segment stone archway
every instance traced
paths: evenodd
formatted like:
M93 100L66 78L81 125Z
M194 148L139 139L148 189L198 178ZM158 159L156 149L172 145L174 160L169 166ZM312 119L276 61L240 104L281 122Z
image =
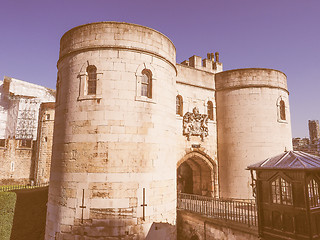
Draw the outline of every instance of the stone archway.
M200 195L205 196L217 196L216 181L216 165L212 159L209 156L199 152L191 152L186 155L178 162L177 167L177 189L178 193L184 193Z

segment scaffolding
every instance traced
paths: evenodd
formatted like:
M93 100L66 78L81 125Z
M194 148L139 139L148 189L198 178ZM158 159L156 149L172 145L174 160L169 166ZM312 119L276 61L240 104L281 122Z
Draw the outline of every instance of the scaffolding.
M37 115L39 107L40 101L33 98L29 98L22 96L10 96L11 103L9 108L8 115L8 122L6 132L7 137L18 139L32 139L36 137L37 123L38 117Z

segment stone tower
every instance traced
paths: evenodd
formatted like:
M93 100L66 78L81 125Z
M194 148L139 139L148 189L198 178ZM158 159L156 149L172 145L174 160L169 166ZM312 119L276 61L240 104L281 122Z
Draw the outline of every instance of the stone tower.
M112 22L101 22L78 26L65 33L61 39L58 69L52 159L45 239L175 239L176 203L178 195L189 194L214 197L252 198L250 175L245 169L249 165L292 148L289 103L286 76L280 71L268 69L241 69L222 72L222 64L217 53L208 53L207 60L195 55L180 64L176 64L176 52L173 43L164 35L152 29L135 24Z
M292 150L291 131L291 127L287 83L285 74L277 70L256 68L249 69L240 69L227 71L216 74L216 92L218 145L219 173L219 184L221 197L252 198L250 185L251 183L249 171L244 171L247 166L256 162L278 154L286 150Z
M38 121L37 138L37 147L35 164L34 169L34 183L39 184L48 183L49 181L51 160L52 146L53 134L55 107L55 102L43 102L40 106Z
M144 239L147 235L152 236L153 232L161 229L168 234L173 234L176 215L176 169L174 140L175 114L175 78L176 74L174 45L166 36L152 29L134 24L111 22L99 22L76 27L65 33L61 39L59 60L57 64L58 71L57 92L52 160L46 229L46 239L75 239L81 235L90 238L117 239ZM162 223L155 228L151 224Z
M316 141L320 139L320 138L319 121L317 120L310 120L308 121L309 133L311 143L315 143Z

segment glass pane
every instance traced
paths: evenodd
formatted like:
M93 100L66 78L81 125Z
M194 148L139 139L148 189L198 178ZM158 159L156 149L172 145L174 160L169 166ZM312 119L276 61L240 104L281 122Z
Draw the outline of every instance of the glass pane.
M317 182L313 179L309 181L308 188L308 193L311 207L315 207L320 206L319 188L319 186Z
M96 94L96 80L93 80L89 79L88 84L88 92L89 96L91 94Z
M272 182L272 197L273 203L278 203L278 204L282 203L280 201L280 187L279 178L276 178L278 179L274 179L276 180Z
M88 76L90 80L96 80L96 73L95 72L91 72L87 74L89 75Z
M148 96L148 85L142 84L141 87L141 96Z
M97 68L93 65L89 65L87 68L87 75L88 73L87 80L87 94L90 95L96 94L97 78Z
M179 96L177 96L176 99L176 113L177 115L181 115L182 117L182 98Z
M280 103L280 119L282 120L286 120L285 108L285 104L283 100L281 100Z
M148 76L145 74L143 74L142 77L142 83L147 84L148 84L149 80Z
M292 187L291 183L288 182L282 178L281 179L281 191L282 199L282 203L286 205L292 205Z

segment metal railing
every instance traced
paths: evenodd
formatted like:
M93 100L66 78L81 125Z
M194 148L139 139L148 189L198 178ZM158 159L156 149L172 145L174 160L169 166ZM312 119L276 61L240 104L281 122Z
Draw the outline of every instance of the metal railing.
M225 199L202 196L182 193L178 193L178 200L177 205L178 209L186 210L192 212L207 216L208 217L230 221L241 223L250 226L257 226L257 210L256 205L254 200L250 199Z
M12 185L0 186L0 192L4 192L16 190L23 189L30 189L42 187L45 187L49 185L49 183L41 183L43 184L27 185Z

